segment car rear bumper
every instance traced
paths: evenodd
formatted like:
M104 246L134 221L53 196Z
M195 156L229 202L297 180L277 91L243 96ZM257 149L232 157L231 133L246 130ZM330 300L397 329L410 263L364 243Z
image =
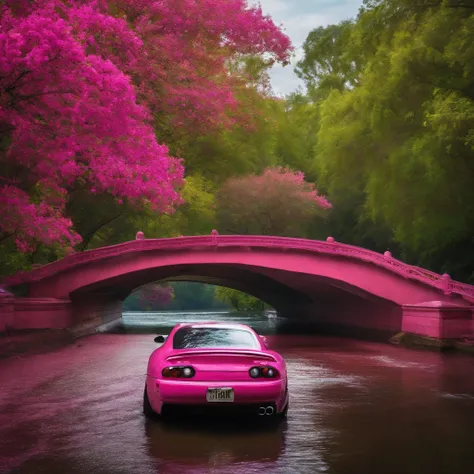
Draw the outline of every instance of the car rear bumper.
M258 406L258 404L273 404L277 412L281 412L285 408L287 400L286 381L282 380L239 382L233 382L227 381L223 382L181 381L156 379L152 377L147 377L147 384L148 396L153 409L160 414L163 404L172 405L187 406L198 405L205 406L212 410L231 410L235 407L250 405ZM208 388L232 388L234 392L234 401L230 403L226 402L208 402L206 398Z
M248 403L244 404L228 403L216 404L218 403L196 404L184 404L164 403L162 407L162 414L171 415L174 417L203 416L207 418L235 417L239 419L243 417L254 417L260 414L265 420L267 417L267 408L271 407L271 412L268 412L268 415L276 414L276 406L275 402L268 403ZM263 412L260 410L264 408Z

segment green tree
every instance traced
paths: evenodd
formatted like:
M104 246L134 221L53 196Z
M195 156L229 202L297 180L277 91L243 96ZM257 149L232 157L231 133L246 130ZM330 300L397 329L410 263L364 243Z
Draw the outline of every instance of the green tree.
M229 305L238 311L262 311L270 307L260 300L246 293L241 292L227 287L218 286L215 291L215 295L217 299Z
M346 34L333 28L313 34L312 48L301 62L300 70L306 73L311 95L319 106L317 144L314 155L319 187L328 192L335 207L330 219L345 209L349 229L358 229L353 239L364 239L368 231L390 244L391 233L401 255L416 263L466 279L472 276L474 264L472 233L474 226L474 170L473 164L474 94L473 68L474 60L474 17L472 9L462 7L460 2L439 2L380 0L367 3L347 34L348 23L338 25ZM340 77L350 77L353 71L329 60L329 67L323 67L333 47L344 52L343 59L350 62L351 58L358 64L356 81L344 88L334 85L320 94L317 89L327 85L323 80L336 71ZM327 47L327 38L336 38L331 47Z
M318 27L310 32L303 45L304 56L297 64L295 71L298 76L304 80L309 88L316 88L320 91L334 88L341 91L357 85L363 60L363 54L351 46L352 35L355 24L353 20L348 20L335 25L330 25L326 27Z
M215 296L217 286L196 282L184 282L172 282L171 284L174 289L174 299L170 309L179 310L198 310L221 309L227 309L228 305L224 302L218 301Z

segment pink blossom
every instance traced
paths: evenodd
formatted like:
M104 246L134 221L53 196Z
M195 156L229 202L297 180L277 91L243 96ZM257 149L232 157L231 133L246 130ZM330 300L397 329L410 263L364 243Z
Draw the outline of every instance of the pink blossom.
M266 169L261 175L251 175L228 179L218 192L218 213L220 217L220 223L226 231L234 233L255 233L271 235L301 236L304 232L304 226L315 217L325 215L322 211L332 207L331 203L323 196L319 194L313 183L306 182L302 172L280 167Z
M291 49L289 40L258 7L249 7L244 0L114 0L4 0L0 7L0 139L9 146L0 155L4 165L0 181L0 234L13 235L18 249L26 253L36 244L74 246L80 239L65 211L71 187L80 187L94 194L105 193L113 195L118 203L125 202L138 208L146 206L158 212L170 213L182 202L179 193L184 171L182 160L171 156L167 147L157 141L152 123L156 116L168 124L200 131L215 127L230 127L239 122L247 122L253 111L241 112L235 92L246 80L229 74L227 63L233 56L268 54L274 61L287 62Z

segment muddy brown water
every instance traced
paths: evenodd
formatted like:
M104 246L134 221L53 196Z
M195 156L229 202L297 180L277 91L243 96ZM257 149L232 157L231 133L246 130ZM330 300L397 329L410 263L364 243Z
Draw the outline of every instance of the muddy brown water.
M290 406L287 421L276 425L224 419L210 422L200 419L176 420L165 423L146 420L141 412L145 370L148 357L156 346L152 335L191 315L131 315L123 331L84 338L73 345L48 353L0 360L0 473L22 474L71 474L226 473L435 474L470 474L474 472L474 358L470 356L408 350L384 344L330 337L269 335L270 345L285 356L289 371ZM259 331L272 334L276 322L263 316L253 320L250 316L242 322L253 322ZM217 319L231 316L212 314L193 318Z

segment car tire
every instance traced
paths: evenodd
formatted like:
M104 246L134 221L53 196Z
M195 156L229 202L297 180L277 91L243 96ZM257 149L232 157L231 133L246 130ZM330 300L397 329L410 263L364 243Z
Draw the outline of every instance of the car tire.
M279 416L283 419L285 419L287 416L288 411L289 407L289 397L286 405L284 409L279 414ZM288 394L288 381L287 381L285 389L285 393Z
M145 385L143 399L143 413L146 417L151 418L156 418L157 414L153 409L150 404L147 392L146 383Z

